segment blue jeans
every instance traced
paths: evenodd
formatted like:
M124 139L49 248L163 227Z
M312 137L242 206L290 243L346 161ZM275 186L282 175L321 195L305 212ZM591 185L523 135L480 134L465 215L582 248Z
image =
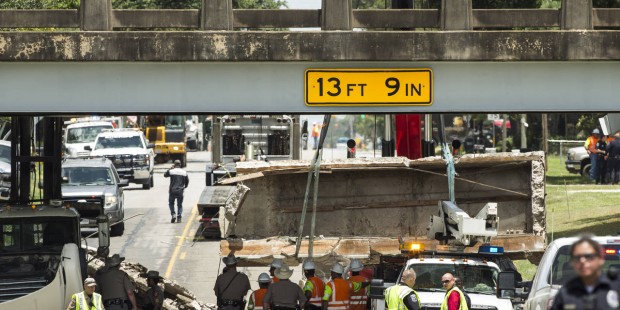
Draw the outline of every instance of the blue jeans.
M179 220L182 216L182 212L183 208L182 207L183 199L183 195L178 195L170 194L169 197L169 207L171 214L172 217L176 216L175 215L174 202L177 201L177 211L176 215Z
M598 174L597 163L598 165L598 155L596 154L590 154L589 156L591 165L589 174L590 180L594 180L593 181L597 180Z

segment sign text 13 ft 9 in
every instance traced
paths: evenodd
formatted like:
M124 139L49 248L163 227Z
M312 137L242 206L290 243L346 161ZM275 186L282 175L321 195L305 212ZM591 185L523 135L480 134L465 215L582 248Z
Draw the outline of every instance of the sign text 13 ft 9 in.
M412 105L427 106L432 104L433 96L433 77L432 70L428 68L404 69L308 69L305 73L305 103L310 106L321 106L332 105L336 106L365 105L379 106L386 105Z

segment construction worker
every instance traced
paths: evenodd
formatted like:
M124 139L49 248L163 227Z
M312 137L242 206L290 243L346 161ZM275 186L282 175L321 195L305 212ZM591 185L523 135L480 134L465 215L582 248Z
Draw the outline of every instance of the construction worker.
M98 284L97 290L102 296L105 309L110 310L124 310L128 309L137 310L137 305L134 293L134 286L129 277L124 271L120 270L120 264L125 258L121 257L117 254L115 254L106 260L105 267L101 269L96 273L95 278Z
M342 278L344 271L344 267L337 262L331 269L331 280L326 284L323 296L322 307L323 310L349 310L349 305L351 294L351 282L348 282Z
M271 277L266 273L261 273L258 278L259 289L253 292L250 296L247 309L250 310L264 310L263 305L264 297L267 292L268 288L271 283Z
M223 262L226 266L226 271L217 277L214 289L217 301L218 310L243 310L245 307L244 298L250 289L250 285L248 277L244 274L237 271L237 266L238 260L232 253L222 259Z
M416 291L412 289L415 283L416 277L416 272L412 269L408 269L403 272L399 283L386 289L384 293L385 299L386 310L418 310L422 309L420 299Z
M311 260L306 260L303 264L303 269L306 280L303 290L306 298L307 298L307 302L303 309L310 310L317 310L321 309L322 305L322 299L325 289L325 285L323 281L319 278L315 276L315 265Z
M356 291L352 291L351 295L350 304L350 310L366 310L367 306L368 296L368 292L366 286L370 284L370 280L366 277L360 274L364 267L362 263L358 259L353 259L350 264L351 277L348 279L351 283L351 287L358 285L354 283L360 283L364 287Z
M275 270L275 276L280 280L277 282L270 285L264 297L263 303L263 307L265 310L269 309L274 310L296 310L301 308L307 302L303 292L299 286L289 280L293 272L293 270L289 268L289 266L283 263L281 267Z
M442 276L441 281L444 288L446 292L444 299L440 308L440 310L468 310L466 299L463 294L461 290L456 286L455 282L455 278L452 273L447 273Z
M597 181L598 171L597 167L598 163L598 155L600 151L596 149L596 145L600 138L600 131L595 128L592 132L591 136L587 138L586 143L585 141L584 146L588 154L589 154L591 166L589 176L591 181Z
M272 283L276 283L280 280L279 279L275 274L275 270L281 268L283 263L283 260L278 258L274 258L271 264L270 263L270 268L269 272L271 277L272 277Z
M89 277L84 280L83 286L84 290L82 292L78 293L72 295L71 301L67 309L68 310L103 310L102 296L95 292L96 286L96 282L94 278Z
M315 122L313 122L313 125L311 134L314 143L313 148L315 151L318 147L318 139L320 135L321 126L319 125Z
M146 293L142 310L161 310L163 306L164 295L162 290L158 284L163 278L159 276L159 272L151 270L147 272L147 284L149 288Z

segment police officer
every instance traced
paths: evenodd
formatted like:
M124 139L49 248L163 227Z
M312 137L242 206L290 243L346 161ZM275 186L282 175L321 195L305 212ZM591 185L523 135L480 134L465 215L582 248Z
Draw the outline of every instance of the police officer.
M364 267L362 263L356 259L352 259L349 267L351 272L351 276L348 280L353 283L351 285L352 287L356 285L355 283L360 283L364 286L369 285L370 281L368 278L360 274ZM368 296L367 288L363 288L356 291L352 291L351 295L350 304L350 310L365 310L367 307Z
M409 310L418 310L422 309L420 300L417 292L412 289L415 283L416 277L416 272L412 269L408 269L403 272L399 283L386 289L384 293L386 309L391 310L404 310L405 308Z
M306 260L303 264L303 268L304 274L307 280L306 281L303 289L307 302L303 309L308 310L317 310L321 309L322 305L322 296L323 298L325 284L321 279L315 276L315 265L311 260Z
M233 255L231 254L221 260L226 266L226 271L217 277L214 290L217 300L218 310L243 310L245 306L243 298L244 298L250 289L250 285L248 277L244 274L237 271L237 267L238 259Z
M143 306L143 310L162 310L164 295L162 290L158 284L162 279L159 275L159 271L147 271L147 284L149 288L146 293L144 302Z
M253 292L250 296L247 309L250 310L264 310L263 305L264 297L271 283L271 277L266 273L261 273L258 278L259 289Z
M279 279L275 274L275 270L281 268L283 263L282 259L276 258L275 258L270 265L269 273L272 278L272 283L276 283L280 280Z
M608 181L615 185L619 183L620 177L620 132L615 132L614 139L609 142L606 149L606 154L608 158L607 166L608 174Z
M92 278L89 277L84 280L83 288L85 289L81 292L72 295L71 302L66 310L103 310L102 296L95 292L96 285L96 281Z
M102 296L105 309L110 310L124 310L128 309L137 310L137 305L134 293L134 286L125 272L120 270L120 264L125 258L121 257L117 254L115 254L106 260L106 265L96 273L95 278L99 285L97 290Z
M306 302L306 297L299 286L289 280L293 272L284 262L281 267L275 270L275 276L280 280L277 282L270 285L264 298L263 305L264 310L270 309L273 310L293 310L300 309Z
M441 305L440 310L468 310L467 303L462 291L456 286L455 281L455 277L450 273L445 273L441 279L442 285L446 291L443 301Z
M555 297L552 308L557 310L562 309L590 309L594 310L617 309L620 307L620 301L619 297L620 287L620 282L611 280L606 275L602 273L602 268L605 262L603 249L598 243L588 236L584 236L577 240L571 247L571 265L575 269L577 276L565 283Z

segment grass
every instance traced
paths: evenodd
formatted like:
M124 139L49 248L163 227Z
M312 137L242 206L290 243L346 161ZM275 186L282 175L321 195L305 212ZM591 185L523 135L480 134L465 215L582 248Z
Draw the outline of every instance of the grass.
M585 233L589 233L597 235L617 235L620 231L620 185L595 185L589 179L578 174L571 174L565 169L564 159L557 156L549 156L547 160L548 170L546 176L546 223L547 239L551 241L558 238L574 236ZM536 266L526 260L514 261L518 269L522 274L524 279L532 279L536 271Z

